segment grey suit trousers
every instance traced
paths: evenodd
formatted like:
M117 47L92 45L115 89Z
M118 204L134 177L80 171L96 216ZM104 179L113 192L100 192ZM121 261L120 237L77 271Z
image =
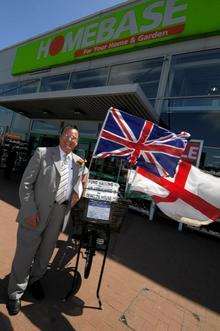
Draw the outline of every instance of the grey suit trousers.
M31 229L19 224L17 236L17 246L10 276L8 290L9 299L20 299L28 285L29 278L31 283L41 278L44 274L46 272L49 261L53 253L59 234L61 230L66 207L58 204L54 203L48 218L47 223L43 232Z

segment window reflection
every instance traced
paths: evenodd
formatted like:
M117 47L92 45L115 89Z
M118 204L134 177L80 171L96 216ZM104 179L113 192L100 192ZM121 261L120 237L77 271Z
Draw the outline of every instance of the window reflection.
M120 65L113 66L110 74L109 85L117 85L124 84L139 83L142 89L149 98L155 98L157 94L161 72L163 61L162 57L158 59L148 60L131 63Z
M170 127L171 131L177 132L182 131L188 131L191 135L191 139L204 139L204 145L220 147L220 141L219 137L220 127L220 112L207 112L202 113L194 112L190 112L170 113Z
M0 107L0 125L3 126L9 126L11 122L13 114L14 113L10 110L3 107Z
M219 109L220 105L219 97L220 93L220 84L219 80L220 72L220 50L209 51L198 52L173 56L169 78L166 94L167 97L178 97L178 99L170 100L167 106L170 108L180 107L181 108L185 107L193 109L193 106L203 110L198 107L205 107L210 106L212 110ZM187 96L207 96L207 98L179 98L180 97L185 97Z
M39 82L41 81L37 80L26 80L28 81L24 81L20 83L20 85L18 93L21 94L34 93L38 91Z
M203 169L204 169L212 173L212 174L220 177L220 148L204 146L203 151L203 166L202 164Z
M15 95L18 93L19 83L20 82L12 82L14 83L2 84L0 87L0 96Z
M2 85L0 85L0 96L3 95L4 90Z
M41 84L40 91L49 91L64 90L67 88L69 79L69 73L65 74L48 77L45 77L41 79Z
M18 114L14 114L12 126L11 127L11 131L22 133L27 133L29 131L30 119L22 115Z
M33 122L31 131L33 132L46 133L44 132L58 134L60 128L60 124L42 120L34 120Z
M211 112L207 111L203 113L195 112L186 112L163 113L160 120L167 124L170 130L174 132L186 131L190 133L192 139L198 139L204 140L204 145L200 165L200 167L208 171L212 168L220 174L220 141L219 137L220 127L220 112Z
M164 112L168 109L173 112L177 112L184 111L182 112L189 111L206 112L207 110L212 111L219 111L220 109L220 97L217 97L213 99L209 97L205 98L204 96L203 98L199 97L192 98L188 97L190 98L179 98L175 99L175 98L168 99L164 101L163 110Z
M101 86L105 86L106 84L108 73L108 69L106 68L101 68L97 69L93 69L84 71L77 72L73 72L72 75L69 88L77 89L81 88L85 88Z

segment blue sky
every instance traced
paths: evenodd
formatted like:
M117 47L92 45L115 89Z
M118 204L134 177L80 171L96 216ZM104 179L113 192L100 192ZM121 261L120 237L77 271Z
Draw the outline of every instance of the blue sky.
M2 49L29 38L68 23L72 21L94 13L100 10L125 2L124 0L6 0L1 2L0 19L0 49Z

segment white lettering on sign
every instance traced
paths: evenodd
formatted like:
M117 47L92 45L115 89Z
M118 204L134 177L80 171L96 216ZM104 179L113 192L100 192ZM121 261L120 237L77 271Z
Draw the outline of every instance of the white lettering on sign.
M124 32L125 32L129 31L131 35L138 33L138 28L137 26L135 12L133 11L129 11L131 12L127 12L123 17L120 23L118 28L115 33L114 37L115 39L119 38L120 35Z
M150 31L153 33L159 33L154 29L173 26L185 23L187 17L182 14L187 8L187 4L178 4L178 0L159 0L146 6L140 14L139 20L137 20L135 9L127 11L118 22L114 16L103 19L101 22L87 24L83 27L81 27L73 33L72 31L64 32L59 36L41 41L37 54L37 60L43 57L45 58L49 55L53 56L57 55L61 52L62 53L80 50L80 48L88 49L88 54L92 52L88 48L92 46L101 47L101 43L110 41L117 47L129 44L126 42L120 42L120 37L125 33L130 36L125 38L130 38L140 33L144 33ZM142 36L138 41L147 40L146 36ZM159 34L154 37L148 39L151 39L160 38ZM182 32L177 30L174 34ZM136 39L132 39L133 44ZM164 37L165 33L161 36Z
M96 39L95 39L97 31L98 23L96 23L88 25L85 29L83 38L81 47L88 47L94 45L96 41Z
M111 40L114 34L114 27L116 23L116 19L113 17L111 17L105 20L100 23L99 30L97 36L97 43L100 43Z
M168 31L158 31L160 32L156 32L145 34L147 35L143 34L139 35L137 38L137 39L139 42L151 39L160 38L161 38L168 35Z
M65 37L65 40L62 52L64 52L73 51L73 50L81 47L81 41L83 36L84 30L84 28L80 28L75 35L74 37L72 32L68 32Z
M37 60L41 58L42 57L46 58L48 56L49 52L49 50L52 39L47 40L45 43L45 41L41 41L41 43L38 50L37 56Z
M143 17L148 20L152 21L152 23L146 25L142 25L140 28L140 31L143 32L149 31L153 29L158 27L161 23L163 18L163 14L158 12L156 12L153 10L163 6L164 5L164 1L159 1L155 3L154 3L146 8L145 9L143 13Z
M167 5L165 11L163 22L163 26L178 24L180 23L184 23L186 19L185 16L182 16L174 18L174 13L181 12L185 10L186 10L187 6L186 4L180 5L176 5L176 0L167 0Z

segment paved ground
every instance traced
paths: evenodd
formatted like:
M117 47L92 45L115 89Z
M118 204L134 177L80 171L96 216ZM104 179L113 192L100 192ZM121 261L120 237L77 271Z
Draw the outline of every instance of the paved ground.
M5 181L0 174L0 317L0 331L33 331L40 330L44 331L101 330L199 330L220 330L220 266L219 262L220 250L219 240L213 238L202 236L196 233L179 233L172 223L157 221L152 223L134 213L128 213L121 233L112 237L112 241L101 290L101 297L103 305L103 310L97 310L98 304L95 293L102 255L96 255L91 275L88 280L84 280L78 293L69 302L64 303L60 300L69 288L72 279L71 262L65 270L61 271L50 270L44 280L43 284L48 297L40 303L32 300L26 296L22 302L22 310L19 315L12 317L8 316L5 306L5 289L7 285L7 278L15 248L17 224L15 222L18 204L16 183ZM52 261L53 269L57 264L58 256L62 252L61 248L55 251ZM57 246L62 247L66 238L62 234ZM81 258L80 269L82 275L83 262ZM69 247L68 252L74 255L74 251Z

